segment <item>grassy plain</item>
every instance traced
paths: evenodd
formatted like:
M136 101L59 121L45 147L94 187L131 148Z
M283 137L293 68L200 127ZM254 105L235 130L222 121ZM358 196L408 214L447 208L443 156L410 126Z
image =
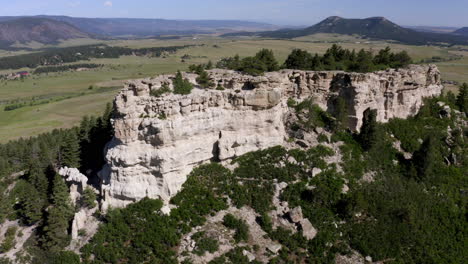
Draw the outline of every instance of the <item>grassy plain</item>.
M179 69L184 71L190 64L199 63L204 63L211 59L214 63L221 58L234 55L247 56L253 55L261 48L273 49L278 59L283 62L293 48L301 48L313 53L322 53L334 43L338 43L346 48L355 49L362 48L376 50L389 46L396 51L405 50L417 61L435 56L448 58L456 54L464 56L460 60L438 63L444 79L462 82L468 82L468 51L461 51L454 48L447 48L427 46L412 46L376 41L364 40L354 36L344 36L324 34L291 40L278 40L249 38L241 39L225 39L212 36L201 36L171 40L124 40L106 41L107 45L137 48L182 45L199 45L181 50L164 58L156 58L129 56L125 56L118 59L91 59L90 63L104 64L104 68L78 72L70 72L36 75L21 81L0 82L0 143L21 137L28 137L57 128L67 128L77 124L83 116L97 114L103 110L107 102L111 102L116 93L123 85L125 80L148 77L163 73L172 73ZM72 98L41 105L24 107L11 111L3 111L3 105L17 101L29 101L34 98L60 98L66 96ZM62 42L61 46L92 44L92 40ZM25 51L0 51L0 57L27 52ZM182 55L189 55L191 59L181 62ZM114 87L105 89L96 88L89 90L89 86L102 87Z

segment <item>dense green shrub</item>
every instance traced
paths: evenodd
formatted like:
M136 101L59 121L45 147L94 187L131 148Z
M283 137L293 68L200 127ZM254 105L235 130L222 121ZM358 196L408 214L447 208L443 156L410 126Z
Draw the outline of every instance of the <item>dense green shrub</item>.
M153 89L150 91L150 95L156 97L160 97L167 93L173 92L172 91L167 84L163 84L160 89Z
M207 252L213 253L217 251L219 247L218 241L214 239L207 236L205 232L198 232L193 235L192 238L195 242L196 246L193 252L198 255L202 256Z
M186 79L183 79L182 75L180 71L178 71L173 81L174 91L173 89L174 94L179 94L183 95L190 94L193 87L191 83Z
M229 228L235 230L234 239L237 243L248 240L249 232L249 228L245 221L237 218L231 214L228 214L224 216L223 221L223 225L224 225Z

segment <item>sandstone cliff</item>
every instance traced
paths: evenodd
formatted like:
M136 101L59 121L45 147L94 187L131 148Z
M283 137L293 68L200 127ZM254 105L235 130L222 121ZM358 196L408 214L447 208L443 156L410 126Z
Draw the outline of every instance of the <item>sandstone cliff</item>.
M333 111L333 99L339 96L345 99L350 117L349 127L357 131L361 125L364 111L368 109L377 109L378 121L385 122L392 118L404 118L416 114L423 102L423 98L440 94L442 89L439 70L434 66L413 66L405 69L382 71L368 74L335 72L320 72L289 70L267 73L263 76L250 76L227 70L210 70L210 77L214 83L223 86L226 90L200 89L196 86L196 74L184 74L196 87L190 95L177 95L171 94L160 97L150 96L151 89L159 89L164 83L171 87L174 76L165 75L154 78L129 82L126 88L119 93L115 100L116 115L114 119L115 137L108 145L106 158L108 163L100 173L104 200L102 208L121 207L145 197L168 199L179 191L188 174L195 166L210 160L227 160L248 152L284 144L288 138L284 120L288 113L287 100L293 97L297 102L309 98L325 110Z

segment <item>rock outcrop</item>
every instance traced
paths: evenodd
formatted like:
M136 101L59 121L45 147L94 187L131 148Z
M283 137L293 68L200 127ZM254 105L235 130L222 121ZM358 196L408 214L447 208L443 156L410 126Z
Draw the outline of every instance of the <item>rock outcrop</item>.
M283 144L288 138L285 126L285 118L290 110L287 105L288 97L300 101L308 98L325 110L333 112L335 99L341 97L345 100L350 121L349 127L354 130L358 130L362 123L363 113L368 109L377 109L378 121L385 122L392 118L404 118L416 114L423 102L423 98L440 94L442 89L439 70L434 66L411 66L406 69L382 71L368 74L337 72L320 72L289 70L267 73L263 76L251 76L225 70L215 70L208 72L214 84L224 87L226 90L204 89L198 88L195 74L184 74L195 86L191 94L187 95L168 94L161 97L150 96L151 91L166 85L172 88L173 75L164 75L151 79L132 81L117 96L115 100L116 113L113 122L115 130L115 137L108 145L106 154L107 164L100 173L102 183L103 207L121 207L145 197L168 199L179 191L188 174L195 166L211 160L228 160L248 152Z

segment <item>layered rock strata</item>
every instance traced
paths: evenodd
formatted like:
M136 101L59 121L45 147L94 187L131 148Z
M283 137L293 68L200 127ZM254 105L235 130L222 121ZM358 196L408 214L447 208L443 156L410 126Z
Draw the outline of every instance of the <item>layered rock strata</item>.
M224 161L249 152L283 144L288 138L285 127L285 118L290 110L286 104L289 98L301 101L308 98L325 110L334 111L333 101L339 96L345 100L349 117L349 127L354 130L358 130L362 123L363 113L368 109L377 109L378 121L385 122L392 118L404 118L416 114L423 102L423 98L440 94L442 89L439 70L434 66L411 66L406 69L382 71L368 74L336 72L320 72L289 70L267 73L263 76L251 76L225 70L215 70L208 72L214 84L225 88L225 90L203 89L198 87L195 74L183 74L195 87L189 95L167 94L161 97L151 96L151 92L167 85L172 89L172 75L164 75L151 79L132 81L117 95L114 103L116 112L113 122L115 130L115 137L108 145L106 151L107 164L100 173L104 202L102 207L121 207L145 197L160 198L166 201L180 190L191 170L198 165L211 160Z

